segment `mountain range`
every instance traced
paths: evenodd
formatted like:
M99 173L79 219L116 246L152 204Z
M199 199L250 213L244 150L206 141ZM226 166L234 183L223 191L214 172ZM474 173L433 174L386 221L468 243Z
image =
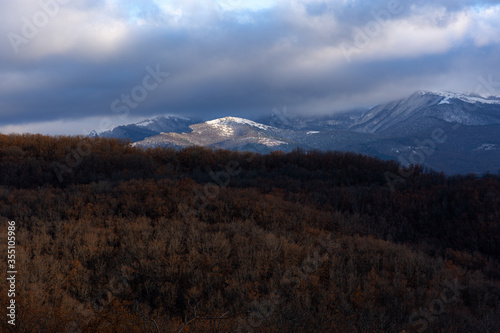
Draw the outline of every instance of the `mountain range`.
M405 98L378 105L368 110L353 110L329 116L305 116L293 115L276 110L272 115L254 121L236 117L226 117L203 122L179 116L160 116L137 123L118 127L106 132L92 134L106 137L129 138L135 147L153 147L162 146L180 148L197 145L216 148L266 153L274 150L291 151L295 148L325 150L350 151L386 159L394 159L405 165L417 163L447 174L500 172L500 97L458 93L418 91Z
M105 137L125 139L129 139L134 142L139 141L151 136L157 135L163 132L177 132L175 133L189 132L190 130L189 126L197 122L196 120L190 119L185 117L173 115L168 115L164 116L158 116L151 119L147 119L137 123L118 126L106 131L99 132L95 130L92 131L89 136L94 137Z

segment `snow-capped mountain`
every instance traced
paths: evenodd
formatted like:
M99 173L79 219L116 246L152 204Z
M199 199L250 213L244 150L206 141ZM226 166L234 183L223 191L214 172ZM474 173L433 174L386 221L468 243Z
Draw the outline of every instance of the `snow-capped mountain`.
M433 92L419 91L405 98L376 106L362 112L358 110L320 117L292 115L285 112L276 112L270 116L257 121L234 117L227 117L199 123L184 118L175 120L168 117L167 126L155 119L115 129L108 136L126 135L133 140L135 146L142 147L169 146L179 148L196 145L216 148L251 151L265 153L274 150L290 151L298 147L305 149L348 151L370 155L385 159L394 159L405 165L412 163L418 163L450 174L496 172L500 171L500 97L492 97L446 92ZM146 129L155 134L143 138ZM151 128L160 123L162 127Z
M447 91L429 92L424 91L420 91L421 95L428 94L432 94L444 97L445 98L438 103L441 104L450 104L450 100L455 99L463 101L472 104L476 103L487 104L500 104L500 97L496 96L485 96L469 93L471 94L456 93Z
M407 136L411 134L417 134L426 128L439 126L441 121L468 126L479 126L500 124L500 97L487 97L447 92L431 92L419 91L406 98L379 105L369 110L348 128L355 131L369 133L380 133L390 136Z
M270 126L262 124L246 119L234 117L226 117L189 126L191 130L189 133L167 133L163 132L159 135L153 136L134 143L135 146L151 147L158 146L187 147L187 146L198 145L217 148L234 149L265 150L270 147L278 147L285 146L290 142L286 139L280 138L279 133L287 131Z
M225 118L214 119L216 120L207 121L206 124L214 127L219 129L223 132L229 135L233 134L231 131L232 126L236 125L245 125L263 130L267 130L272 129L272 126L262 124L246 119L235 117L223 117Z
M350 126L349 130L377 135L381 138L373 146L379 156L391 156L404 164L417 163L426 165L436 170L451 173L482 173L487 171L496 172L500 171L500 106L500 97L494 96L489 97L476 95L447 92L435 92L419 91L406 98L377 106L369 110ZM390 139L393 143L387 144L383 138Z
M159 116L133 124L118 126L110 130L101 132L100 133L94 130L88 135L92 137L110 137L126 139L130 139L133 141L139 141L151 136L157 135L163 132L173 132L180 133L190 131L189 125L196 123L197 121L181 116L171 115L167 115L163 116Z
M197 145L215 148L251 151L265 153L274 150L281 150L287 152L299 147L310 150L314 149L346 151L356 151L361 145L374 141L374 135L370 134L333 130L301 130L281 128L260 123L246 119L234 117L226 117L197 124L191 125L192 132L188 133L163 133L134 143L134 146L146 147L167 146L179 148Z

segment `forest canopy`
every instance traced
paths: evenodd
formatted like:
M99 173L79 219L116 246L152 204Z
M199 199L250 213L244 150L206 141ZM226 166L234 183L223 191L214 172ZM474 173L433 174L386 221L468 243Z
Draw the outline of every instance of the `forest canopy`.
M290 153L274 152L265 155L195 147L178 150L163 148L139 149L120 139L31 135L0 135L0 217L3 222L16 221L19 280L17 293L18 323L14 328L1 321L1 332L450 332L491 332L500 326L500 179L499 175L465 175L452 177L416 166L405 168L396 163L351 153L294 150ZM2 288L0 306L5 309L9 298ZM0 237L6 239L7 228L0 228ZM6 280L6 270L0 270L0 279Z

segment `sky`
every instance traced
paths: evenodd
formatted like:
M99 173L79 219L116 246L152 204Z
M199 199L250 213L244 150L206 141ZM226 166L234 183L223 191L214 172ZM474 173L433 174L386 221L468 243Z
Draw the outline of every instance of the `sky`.
M0 0L0 132L84 135L94 129L102 131L121 124L132 123L155 115L175 114L207 120L230 115L255 119L270 114L274 108L286 108L289 113L304 115L324 115L361 107L366 108L411 94L417 90L442 90L479 93L485 95L500 95L500 1L442 0L420 0L160 0Z

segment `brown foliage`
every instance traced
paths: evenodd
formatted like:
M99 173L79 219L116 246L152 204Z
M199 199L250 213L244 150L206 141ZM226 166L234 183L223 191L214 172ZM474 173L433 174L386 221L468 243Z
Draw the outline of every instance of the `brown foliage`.
M456 332L485 332L490 327L498 327L500 291L499 245L500 241L500 179L494 176L477 177L469 176L446 177L440 174L418 170L392 193L386 183L384 171L397 172L397 164L348 153L295 152L260 155L202 148L138 150L119 140L23 135L0 136L0 218L17 221L17 257L20 274L17 293L19 325L13 329L1 323L1 332L229 332L251 330L258 332L410 332L417 330L410 322L413 313L425 309L445 292L448 284L456 282L464 286L442 314L427 321L429 330ZM70 168L60 183L52 163L60 163ZM74 157L82 139L90 145L91 152ZM228 174L228 163L241 169L239 173ZM3 290L0 294L0 306L5 309L7 298ZM230 182L224 183L222 177L224 171ZM5 239L5 228L1 228L0 237ZM0 272L0 279L5 280L5 272Z

